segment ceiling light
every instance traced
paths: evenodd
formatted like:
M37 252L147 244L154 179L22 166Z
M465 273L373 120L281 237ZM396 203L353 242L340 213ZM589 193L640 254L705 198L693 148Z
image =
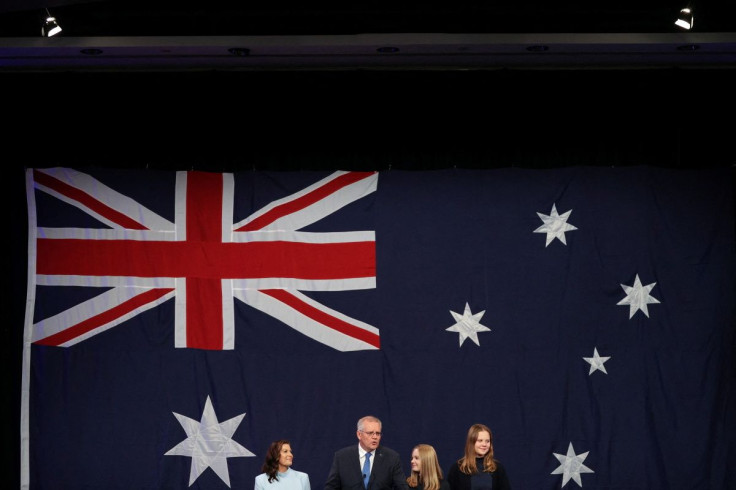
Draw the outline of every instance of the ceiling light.
M679 13L678 18L674 23L679 27L688 30L692 29L694 22L694 17L691 8L682 8Z
M41 30L42 36L47 37L51 37L61 32L62 29L54 17L49 13L48 9L46 9L46 18Z

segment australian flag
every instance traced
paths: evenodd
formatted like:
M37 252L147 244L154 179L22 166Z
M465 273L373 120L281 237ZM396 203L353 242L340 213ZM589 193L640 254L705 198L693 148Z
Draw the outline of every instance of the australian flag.
M727 489L736 487L736 353L734 201L731 176L727 170L574 167L549 170L522 169L354 172L215 172L52 168L28 169L26 175L29 223L27 311L25 329L21 423L21 487L31 489L251 489L270 442L288 438L295 454L294 468L309 474L312 488L322 488L334 451L355 442L355 423L362 415L375 415L383 421L383 443L401 452L407 474L411 449L418 443L433 444L445 471L462 455L468 426L480 422L492 428L495 457L504 465L514 489Z

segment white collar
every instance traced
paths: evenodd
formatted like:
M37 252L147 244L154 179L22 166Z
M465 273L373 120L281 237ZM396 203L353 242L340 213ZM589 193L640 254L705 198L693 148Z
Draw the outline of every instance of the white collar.
M360 458L364 458L365 454L371 452L369 451L364 450L364 448L360 445L359 446L359 454ZM372 452L370 453L374 453L377 449Z

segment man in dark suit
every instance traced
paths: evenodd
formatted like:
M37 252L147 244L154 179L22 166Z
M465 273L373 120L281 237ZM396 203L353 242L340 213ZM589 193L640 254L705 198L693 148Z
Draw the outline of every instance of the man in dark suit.
M325 484L325 490L407 490L408 488L399 455L396 451L380 445L382 433L382 422L374 416L367 416L360 419L357 424L357 436L359 444L340 449L334 455L332 466Z

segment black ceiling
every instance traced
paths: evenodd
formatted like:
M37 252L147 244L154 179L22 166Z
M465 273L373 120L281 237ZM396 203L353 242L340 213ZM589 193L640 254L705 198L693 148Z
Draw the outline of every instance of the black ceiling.
M664 33L680 31L674 24L675 17L688 0L491 0L401 0L380 2L364 0L348 1L320 0L309 2L294 0L239 1L229 0L121 0L117 1L39 0L5 0L0 9L0 37L31 37L39 35L41 21L47 7L63 26L63 36L236 36L293 35L343 35L373 33ZM736 32L736 0L700 0L691 4L695 14L695 30L699 32Z

